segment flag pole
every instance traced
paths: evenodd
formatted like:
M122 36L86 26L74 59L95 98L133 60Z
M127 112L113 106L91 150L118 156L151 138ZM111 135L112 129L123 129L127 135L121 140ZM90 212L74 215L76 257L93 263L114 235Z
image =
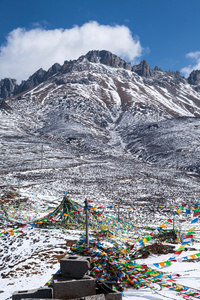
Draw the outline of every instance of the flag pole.
M86 198L85 201L85 207L86 221L86 244L89 245L89 231L88 216L88 202Z

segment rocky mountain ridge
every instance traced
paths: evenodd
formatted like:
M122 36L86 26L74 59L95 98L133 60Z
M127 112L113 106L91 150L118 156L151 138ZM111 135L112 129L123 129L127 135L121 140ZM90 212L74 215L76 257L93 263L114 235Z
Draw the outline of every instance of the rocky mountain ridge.
M198 92L200 88L199 82L200 70L192 71L187 80L181 76L179 71L174 72L170 71L163 71L157 66L152 70L146 60L144 60L139 64L131 67L131 64L125 61L114 54L108 51L104 50L95 50L93 51L89 51L87 54L80 57L76 60L70 61L65 61L63 65L56 63L52 66L46 71L41 68L38 70L26 80L25 80L18 84L16 79L7 78L0 80L0 98L6 99L10 97L21 93L32 88L45 81L53 75L59 72L64 73L68 73L72 71L77 62L82 62L85 58L89 62L95 63L99 63L115 68L122 68L126 70L130 70L136 73L143 78L147 84L158 84L162 86L162 78L169 74L173 77L175 82L181 82L185 83L187 82L195 87Z
M200 95L190 83L177 72L164 72L158 68L152 71L146 61L134 67L107 51L91 51L86 56L82 56L76 61L66 61L62 66L55 64L46 72L41 69L31 76L28 81L23 83L25 91L20 90L21 92L7 100L2 108L5 112L9 108L13 110L11 118L15 115L15 130L25 130L31 133L36 133L42 136L54 136L76 145L80 149L100 153L135 153L134 156L149 161L148 154L141 155L142 143L138 148L136 143L132 146L134 140L139 138L138 132L147 127L151 129L146 131L148 135L154 134L152 130L159 132L163 127L161 122L166 120L169 124L171 119L183 117L194 118L200 117ZM26 119L25 123L21 116ZM178 123L182 123L180 118Z

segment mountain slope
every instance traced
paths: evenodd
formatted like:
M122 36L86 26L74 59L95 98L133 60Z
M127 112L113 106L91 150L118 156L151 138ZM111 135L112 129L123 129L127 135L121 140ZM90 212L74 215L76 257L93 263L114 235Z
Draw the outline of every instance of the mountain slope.
M41 135L50 134L64 139L72 138L80 143L83 142L86 147L93 148L97 148L104 151L109 146L114 147L118 144L124 148L121 138L121 133L128 130L137 124L140 124L164 120L182 116L197 117L200 115L200 107L199 94L186 80L171 72L151 71L151 76L143 78L136 73L118 66L124 66L125 62L121 62L119 58L113 57L108 55L108 59L104 58L104 64L99 62L102 58L97 56L98 54L105 55L98 51L94 51L81 58L76 61L70 62L66 62L59 70L59 72L51 76L43 82L26 92L8 101L8 104L19 113L24 114L24 108L27 115L35 120L35 126ZM34 128L29 127L30 132ZM90 62L88 58L94 62ZM137 71L140 69L139 65Z
M144 161L166 167L174 167L181 168L200 173L200 150L199 146L200 126L200 118L193 118L183 117L149 124L141 125L131 131L125 135L125 142L129 151L135 156Z
M116 178L134 178L134 166L139 167L141 178L146 178L144 174L149 174L153 180L152 188L158 185L157 174L162 174L162 168L166 168L164 177L176 178L177 168L191 187L196 185L188 175L188 171L194 171L199 172L199 152L198 145L200 106L200 95L195 85L191 84L177 72L164 72L158 68L151 70L146 61L134 67L107 51L93 51L75 61L65 62L63 66L55 64L48 72L41 70L29 77L29 89L6 100L6 104L10 107L9 111L2 108L1 114L2 120L0 127L1 139L1 168L4 173L12 171L21 173L14 176L27 184L27 169L32 182L40 182L45 179L54 181L63 169L64 174L68 170L68 184L72 187L76 185L72 180L78 181L83 192L86 178L92 183L92 188L104 190L106 185L111 198L114 194L110 192L114 184L107 187L106 180L113 178L115 187L119 184L118 190L133 196L135 189L140 189L142 182L138 181L134 188L131 183L132 191ZM152 182L150 179L146 192L138 193L138 199L149 193ZM172 187L171 178L166 184L165 190ZM10 174L6 176L8 182L14 175ZM30 170L37 170L35 174ZM96 177L96 184L92 179ZM123 169L126 164L127 170ZM24 86L28 86L24 81Z

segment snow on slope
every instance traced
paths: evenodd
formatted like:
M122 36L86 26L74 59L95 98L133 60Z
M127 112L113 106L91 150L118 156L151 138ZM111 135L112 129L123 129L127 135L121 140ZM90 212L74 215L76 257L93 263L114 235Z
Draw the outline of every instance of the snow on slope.
M119 144L124 145L120 134L120 130L127 130L137 124L153 122L183 116L199 116L200 108L199 93L190 85L186 81L176 84L172 84L173 77L162 72L163 81L165 82L164 87L156 83L147 83L142 77L131 71L112 67L97 63L92 63L84 59L75 63L71 72L62 72L58 73L27 92L25 92L20 96L20 100L16 100L17 96L7 102L13 108L13 112L7 117L14 122L13 126L18 130L28 131L33 133L38 132L43 135L50 134L57 137L66 138L73 137L87 148L94 151L110 149L116 146L116 139L119 140ZM122 151L124 151L125 146L122 146ZM118 150L121 153L119 145Z
M9 112L1 110L0 139L1 147L0 152L1 186L27 186L35 192L60 194L68 190L73 199L88 197L100 204L115 203L141 204L145 203L160 204L185 202L190 204L198 201L200 194L198 171L199 171L199 151L198 147L199 121L198 117L200 110L200 95L186 80L174 81L174 75L158 71L154 78L144 78L129 70L104 65L100 63L93 63L86 60L75 62L70 72L63 70L31 89L6 101L13 110ZM51 237L48 232L29 230L22 239L7 239L0 241L3 249L9 242L8 257L3 253L3 287L7 296L14 290L25 289L28 283L31 289L48 280L57 268L58 264L53 257L65 254L62 233L53 232ZM157 299L162 296L152 295L151 291L129 292L134 299ZM143 221L147 223L157 215L148 210L143 210ZM29 272L30 266L33 262L39 278ZM135 222L139 216L135 213L124 216ZM40 251L49 253L45 259L45 264L41 263ZM9 261L13 263L15 255L19 266L8 265ZM174 120L171 118L184 116L186 118ZM167 210L161 214L163 218L168 214ZM26 259L24 265L21 259ZM169 293L164 291L165 297Z

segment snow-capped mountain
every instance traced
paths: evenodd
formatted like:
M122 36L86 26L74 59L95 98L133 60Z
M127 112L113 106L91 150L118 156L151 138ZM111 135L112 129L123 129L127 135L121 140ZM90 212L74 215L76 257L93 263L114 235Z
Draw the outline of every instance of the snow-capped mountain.
M90 155L90 160L84 161L84 165L97 164L102 167L102 161L110 156L114 159L111 164L113 173L121 178L132 178L131 172L121 177L115 167L119 164L122 168L129 162L116 162L123 157L136 164L147 162L157 168L172 168L191 171L199 171L199 159L198 138L200 130L200 94L198 90L198 71L187 79L181 77L179 72L164 72L156 66L153 71L145 60L138 65L131 67L131 65L108 51L91 51L85 55L74 61L65 61L63 65L55 64L47 71L40 69L27 80L18 85L14 79L5 79L1 81L1 96L7 96L6 100L1 100L1 123L0 127L2 156L1 169L7 172L8 167L18 172L17 164L23 170L40 168L40 159L41 151L45 151L45 165L47 169L55 167L55 150L59 166L66 167L66 155L69 162L72 156L76 157L70 166L80 165L80 156ZM8 150L8 144L12 149L15 159ZM96 156L91 163L91 155ZM40 150L41 143L45 149Z

